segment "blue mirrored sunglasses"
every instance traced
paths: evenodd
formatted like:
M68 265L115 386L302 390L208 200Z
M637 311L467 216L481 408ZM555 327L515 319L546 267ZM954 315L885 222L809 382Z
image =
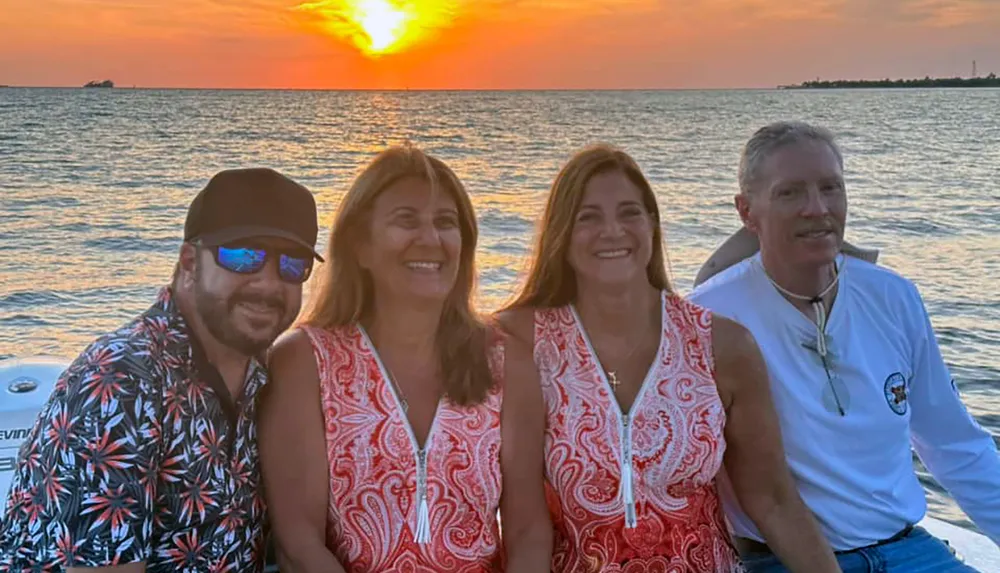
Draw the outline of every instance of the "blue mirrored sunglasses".
M310 254L303 254L300 250L291 253L278 249L244 245L232 245L211 247L215 260L220 267L238 274L252 274L260 271L265 265L270 256L278 256L278 263L279 277L285 282L297 284L305 282L311 273L313 258Z

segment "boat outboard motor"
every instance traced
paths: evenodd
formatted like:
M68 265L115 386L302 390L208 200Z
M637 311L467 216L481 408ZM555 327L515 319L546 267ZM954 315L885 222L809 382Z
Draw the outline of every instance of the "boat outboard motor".
M62 358L39 356L40 357L14 358L0 361L0 509L2 509L8 493L13 476L19 449L31 430L41 409L47 401L59 376L69 366L70 362Z

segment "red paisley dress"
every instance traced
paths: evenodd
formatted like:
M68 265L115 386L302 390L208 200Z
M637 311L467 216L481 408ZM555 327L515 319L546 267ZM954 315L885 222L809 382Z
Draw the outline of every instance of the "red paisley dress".
M372 343L360 325L330 330L303 327L311 340L318 368L330 480L327 545L349 573L401 572L408 573L483 573L502 570L503 562L497 515L501 491L500 453L501 433L500 427L501 391L498 383L483 404L463 408L441 399L424 448L420 448ZM498 382L503 373L503 347L499 340L490 348L490 366Z
M725 525L715 481L723 461L725 412L714 381L710 312L669 293L663 293L662 333L658 353L629 412L623 414L573 306L536 311L534 356L540 372L547 413L545 446L547 493L555 528L552 572L730 573L743 571Z

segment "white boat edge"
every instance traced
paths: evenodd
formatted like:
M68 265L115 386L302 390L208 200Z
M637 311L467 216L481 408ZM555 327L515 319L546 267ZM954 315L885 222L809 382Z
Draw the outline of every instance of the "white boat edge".
M58 377L71 361L66 359L50 356L33 356L0 360L0 443L0 491L2 499L6 500L19 445L33 425L38 412L47 400ZM984 535L931 517L927 517L917 525L925 528L933 535L948 542L966 564L984 573L1000 573L1000 548Z
M1000 548L984 535L956 525L928 516L918 524L937 538L947 541L956 551L965 564L983 573L1000 573Z

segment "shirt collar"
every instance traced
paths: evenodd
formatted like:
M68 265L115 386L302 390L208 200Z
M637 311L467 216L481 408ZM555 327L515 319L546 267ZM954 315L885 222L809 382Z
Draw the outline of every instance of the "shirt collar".
M172 329L182 333L177 339L178 344L187 346L188 352L182 354L187 354L195 371L209 380L217 376L221 379L216 368L209 360L202 344L190 327L180 311L170 286L165 286L160 289L153 307L148 311L147 315L158 315L167 319ZM251 357L247 371L247 383L258 377L261 385L266 384L268 380L266 365L266 351ZM218 391L214 384L209 384Z

